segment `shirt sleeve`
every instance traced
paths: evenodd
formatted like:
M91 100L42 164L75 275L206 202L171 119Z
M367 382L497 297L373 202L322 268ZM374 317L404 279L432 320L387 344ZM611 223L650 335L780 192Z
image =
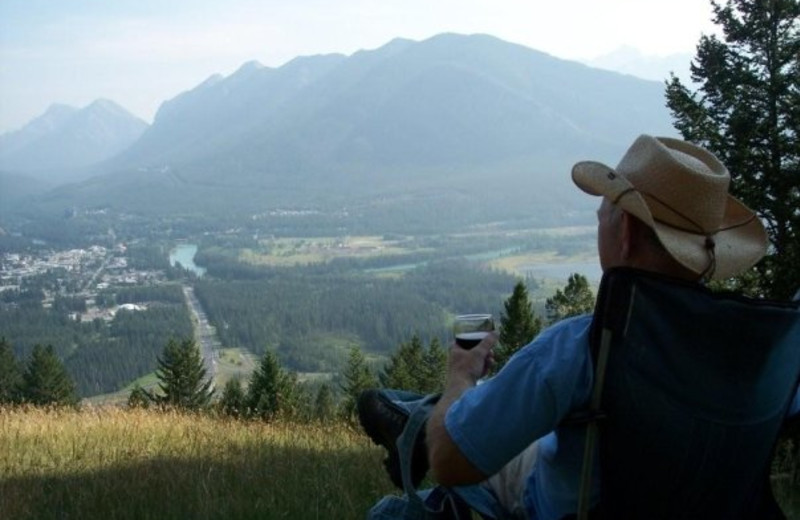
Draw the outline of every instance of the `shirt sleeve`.
M484 474L492 475L535 440L554 430L560 421L575 409L585 405L589 398L592 375L588 336L591 319L590 314L562 321L545 330L531 343L516 353L496 376L465 392L450 408L445 417L445 428L464 456Z

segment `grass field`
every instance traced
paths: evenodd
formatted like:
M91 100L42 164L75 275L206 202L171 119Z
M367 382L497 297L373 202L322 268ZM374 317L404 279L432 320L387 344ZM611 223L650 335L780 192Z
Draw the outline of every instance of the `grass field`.
M260 241L262 249L258 251L251 249L241 250L239 257L240 261L256 265L288 266L326 262L335 258L368 258L380 256L391 256L411 252L400 240L391 240L376 236L348 236L346 237L322 237L280 238L264 239Z
M382 450L371 444L365 436L344 424L327 425L247 423L203 416L103 407L76 411L0 410L0 518L9 519L256 519L363 519L366 510L381 496L392 491L381 464Z
M243 422L208 416L105 407L86 407L82 410L0 409L0 518L22 520L59 519L104 520L190 519L201 520L224 519L360 519L380 497L394 491L382 467L383 450L373 445L360 431L344 423L322 424ZM791 519L800 519L800 492L784 480L775 481L776 493Z
M237 378L244 382L248 381L252 373L256 368L261 360L245 349L239 348L223 348L216 352L218 353L216 368L215 387L222 390L229 379Z

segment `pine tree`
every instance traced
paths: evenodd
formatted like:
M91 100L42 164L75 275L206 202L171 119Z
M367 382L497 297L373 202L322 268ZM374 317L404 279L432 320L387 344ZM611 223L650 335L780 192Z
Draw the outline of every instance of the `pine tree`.
M56 355L52 346L43 347L37 344L33 350L32 355L23 376L23 400L35 405L76 405L78 401L74 384L61 361Z
M4 337L0 339L0 405L20 402L23 382L22 374L22 370L14 354L11 344L9 344Z
M559 288L553 297L546 299L546 311L551 324L566 318L592 312L594 307L594 296L589 286L588 281L585 276L577 273L573 273L568 277L568 282L563 291Z
M444 387L447 357L447 352L443 347L437 337L433 338L423 356L423 361L422 368L420 372L421 377L420 388L420 392L425 394L438 393L442 391Z
M151 401L150 397L146 391L137 382L128 397L127 404L128 408L138 408L145 409L149 408Z
M379 381L383 387L406 390L424 394L439 392L443 389L446 359L446 354L438 339L434 338L426 349L418 335L415 334L409 343L401 343L397 350L392 354L384 369L379 375Z
M329 384L322 384L317 391L314 406L314 417L321 421L328 421L334 418L335 416L336 405L332 388Z
M419 375L424 365L424 349L420 338L415 334L409 342L401 343L398 348L391 356L384 369L379 375L379 379L382 386L386 388L402 389L412 391L419 391Z
M280 414L291 415L295 409L297 397L297 383L295 375L287 372L281 367L277 355L271 351L267 351L262 358L259 368L251 376L246 400L249 414L267 420L272 420Z
M492 372L498 372L513 354L536 337L542 329L542 320L533 312L526 285L523 281L519 281L515 284L512 294L504 303L504 310L501 314L500 324L499 343L494 350L495 365Z
M164 349L161 357L157 359L158 367L156 374L159 380L160 395L148 394L151 399L158 404L190 410L200 409L208 405L213 394L212 381L206 379L206 371L198 348L193 339L187 339L180 342L170 339Z
M243 417L246 413L246 396L239 378L231 378L225 383L219 405L222 413L228 416L236 418Z
M344 395L340 410L341 415L347 420L353 420L355 416L357 399L361 392L365 390L378 387L378 380L367 364L363 352L357 347L354 346L350 348L347 364L342 374L343 381L339 384Z
M723 4L713 1L714 21L722 30L722 36L701 36L691 68L693 81L700 86L694 93L673 76L666 86L667 104L675 119L675 126L687 140L703 145L716 154L728 168L733 179L732 193L756 211L766 226L772 245L767 257L750 273L731 282L731 286L778 298L789 298L800 285L800 215L800 118L800 2L796 0L728 0Z

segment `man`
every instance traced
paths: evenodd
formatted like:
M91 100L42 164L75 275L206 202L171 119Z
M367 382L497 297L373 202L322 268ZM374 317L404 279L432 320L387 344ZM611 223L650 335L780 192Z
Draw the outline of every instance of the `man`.
M514 356L496 376L477 386L477 381L487 373L496 336L490 336L471 351L452 346L449 356L445 390L427 421L427 444L430 468L436 481L447 486L486 482L506 509L519 518L557 519L576 512L586 429L558 426L572 412L586 408L595 374L590 357L589 334L592 316L584 315L560 322L547 329ZM596 162L580 162L573 167L572 180L585 192L603 197L598 212L598 249L602 270L625 265L697 282L730 277L751 267L766 253L767 233L754 213L727 193L730 177L725 167L710 152L684 141L640 135L614 169ZM599 500L599 485L593 485L592 504ZM791 411L800 412L800 392ZM594 481L599 480L596 463Z

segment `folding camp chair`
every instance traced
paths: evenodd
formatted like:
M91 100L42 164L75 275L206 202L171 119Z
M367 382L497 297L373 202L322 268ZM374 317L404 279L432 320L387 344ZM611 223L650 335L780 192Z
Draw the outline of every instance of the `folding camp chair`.
M771 494L769 476L771 457L789 406L800 381L800 302L773 302L714 292L700 286L628 268L609 269L601 283L592 329L592 352L596 369L585 453L592 454L598 444L601 480L601 504L592 511L591 518L783 518ZM592 456L585 457L578 518L587 518Z

